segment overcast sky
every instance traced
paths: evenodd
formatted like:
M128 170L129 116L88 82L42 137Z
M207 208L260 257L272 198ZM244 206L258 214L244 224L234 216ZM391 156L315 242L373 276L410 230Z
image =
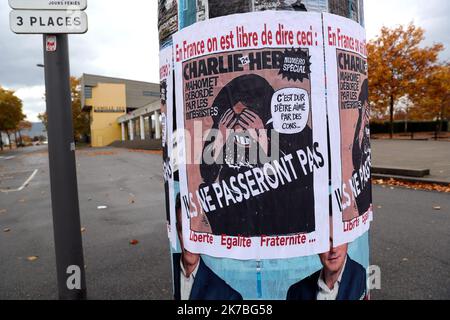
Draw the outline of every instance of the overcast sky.
M157 0L89 0L87 12L89 19L89 32L84 35L70 35L71 74L78 77L84 73L88 73L153 82L159 82L159 64L158 54L159 50L157 26ZM14 35L9 28L9 8L7 0L0 0L0 85L9 89L13 89L24 102L24 111L30 121L37 121L37 115L45 111L43 69L35 66L43 61L42 35ZM401 24L407 24L412 21L426 30L426 45L441 41L447 49L441 56L441 60L450 60L450 39L448 17L450 10L450 0L365 0L366 27L368 39L375 37L383 25L391 27Z

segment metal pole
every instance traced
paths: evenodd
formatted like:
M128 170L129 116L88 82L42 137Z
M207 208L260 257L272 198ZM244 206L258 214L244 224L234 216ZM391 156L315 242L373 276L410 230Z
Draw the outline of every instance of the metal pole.
M68 50L68 38L66 34L56 35L56 51L47 51L46 42L47 35L44 35L44 50L46 97L48 121L48 142L52 207L58 285L59 299L64 300L86 299L86 289L79 206L78 197L75 152L72 118L69 57Z

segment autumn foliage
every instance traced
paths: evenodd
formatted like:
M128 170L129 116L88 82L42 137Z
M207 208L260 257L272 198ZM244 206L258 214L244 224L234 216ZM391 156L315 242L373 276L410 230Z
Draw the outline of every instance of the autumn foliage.
M442 131L442 122L446 120L449 114L450 96L450 64L446 63L432 67L429 73L419 80L418 85L418 90L416 95L411 97L413 103L410 115L412 119L435 119L439 121L440 125L439 131Z
M435 184L426 182L418 182L402 181L391 178L389 179L377 179L372 181L374 185L388 186L395 187L400 187L409 189L418 190L435 191L445 193L450 193L450 184L445 185L441 184Z
M397 102L402 98L412 103L408 116L410 120L441 120L445 118L449 99L449 65L437 62L439 54L444 48L442 44L435 44L430 47L423 46L424 30L411 24L405 27L401 26L394 29L382 28L379 36L368 43L369 81L369 86L373 120L384 120L388 118L391 122L391 138L393 133L394 109Z
M8 136L10 149L11 147L11 134L14 134L16 138L16 145L17 143L17 131L21 132L20 131L24 126L28 127L28 124L24 122L25 116L22 110L22 101L15 95L14 91L7 90L0 87L0 134L3 132ZM0 146L3 150L3 142L0 136ZM19 127L22 125L22 128Z

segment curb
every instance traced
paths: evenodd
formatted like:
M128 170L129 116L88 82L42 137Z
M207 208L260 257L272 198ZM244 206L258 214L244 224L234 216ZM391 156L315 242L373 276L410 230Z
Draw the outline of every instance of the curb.
M440 185L449 186L450 182L448 181L437 180L424 178L419 178L402 176L394 175L376 174L372 174L372 179L376 180L379 179L393 179L401 181L417 183L437 184Z
M399 176L409 177L420 178L425 178L425 177L430 175L430 169L417 169L407 168L391 167L373 166L372 169L372 173L375 174Z

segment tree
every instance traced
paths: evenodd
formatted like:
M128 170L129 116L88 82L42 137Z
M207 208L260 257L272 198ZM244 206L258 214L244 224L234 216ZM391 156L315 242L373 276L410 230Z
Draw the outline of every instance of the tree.
M89 115L85 112L82 111L81 104L81 87L79 78L72 77L70 78L71 86L72 110L72 117L74 132L75 141L79 141L83 136L89 135L90 131L90 124ZM45 113L39 114L38 117L42 122L47 130L48 121L48 117L46 111Z
M31 130L32 128L32 123L28 121L24 120L23 120L19 123L17 132L18 132L20 140L20 145L22 145L24 144L23 141L22 131L27 130Z
M78 140L85 136L89 135L90 131L90 123L89 114L82 111L81 98L81 87L79 78L71 77L71 85L72 107L72 112L74 132L75 140Z
M424 30L410 23L407 27L400 26L394 29L389 29L384 26L381 30L381 35L369 42L368 47L369 77L369 86L371 106L375 117L380 118L388 114L390 121L390 136L393 137L394 106L399 99L407 95L413 101L419 92L423 92L423 78L431 72L436 65L438 55L443 49L443 44L436 44L431 47L422 47L421 44L424 39Z
M414 105L411 111L414 118L424 120L436 120L440 123L437 128L437 135L441 134L443 123L449 114L450 96L450 63L443 63L432 68L430 72L423 77L418 83L419 87L417 94L412 97Z
M42 113L38 115L38 119L42 122L45 128L45 131L49 132L48 131L48 117L46 112L45 112L43 113Z
M14 95L14 91L6 90L0 87L0 132L5 132L8 137L10 150L12 148L11 143L11 133L16 131L20 123L25 117L22 111L22 101L18 97ZM3 145L0 146L3 148Z

